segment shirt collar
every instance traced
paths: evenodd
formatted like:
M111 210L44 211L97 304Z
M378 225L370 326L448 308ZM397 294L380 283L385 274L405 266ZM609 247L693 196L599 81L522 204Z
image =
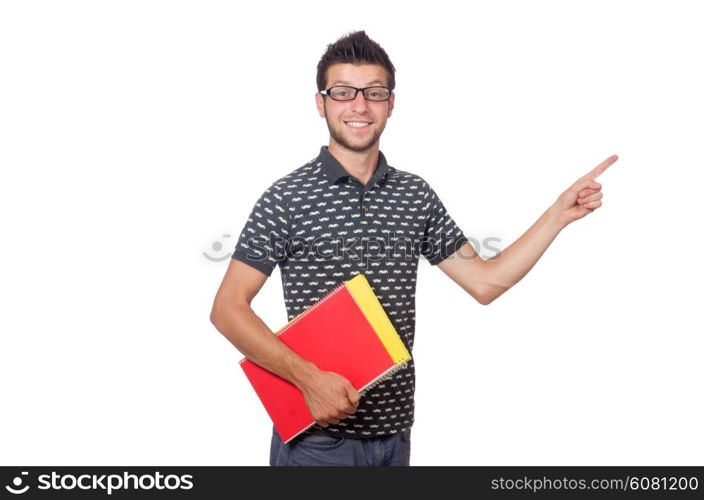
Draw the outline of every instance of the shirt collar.
M331 183L335 183L344 177L352 177L344 169L337 159L330 153L327 146L322 146L317 160L322 163L321 167L324 174ZM389 171L389 167L383 153L379 150L379 154L377 166L367 185L370 186L384 179Z

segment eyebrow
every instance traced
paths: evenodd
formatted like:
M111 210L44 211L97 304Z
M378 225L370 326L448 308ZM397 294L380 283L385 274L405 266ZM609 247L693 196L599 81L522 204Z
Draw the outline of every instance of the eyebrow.
M341 85L354 86L351 82L340 80L339 80L334 83L330 86ZM371 82L366 84L365 87L372 86L385 86L379 80L375 80Z

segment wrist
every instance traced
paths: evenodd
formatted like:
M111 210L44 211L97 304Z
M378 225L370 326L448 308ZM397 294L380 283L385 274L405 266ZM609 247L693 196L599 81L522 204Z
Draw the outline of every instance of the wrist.
M304 388L307 387L320 371L320 370L314 363L299 357L295 363L291 370L291 381L297 388L303 392Z
M549 207L543 215L543 218L546 224L546 225L550 226L558 232L562 229L568 225L568 223L563 214L561 210L554 204Z

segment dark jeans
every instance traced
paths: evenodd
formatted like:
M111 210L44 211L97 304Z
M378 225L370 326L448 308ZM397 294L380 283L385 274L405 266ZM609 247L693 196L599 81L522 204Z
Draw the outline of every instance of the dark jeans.
M283 443L277 432L273 431L270 453L270 466L410 466L410 428L393 435L376 438L355 439L351 438L343 438L312 434L302 434L287 444Z

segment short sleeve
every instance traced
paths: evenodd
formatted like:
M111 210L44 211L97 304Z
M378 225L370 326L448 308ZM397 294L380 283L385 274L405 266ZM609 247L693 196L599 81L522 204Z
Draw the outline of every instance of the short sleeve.
M288 223L285 200L278 187L274 184L265 191L256 202L238 239L232 257L241 261L253 267L270 276L276 266L285 260L285 243L288 237Z
M419 252L428 260L431 265L436 265L457 251L468 240L447 211L436 193L426 182L426 202L423 206L426 217L422 241Z

